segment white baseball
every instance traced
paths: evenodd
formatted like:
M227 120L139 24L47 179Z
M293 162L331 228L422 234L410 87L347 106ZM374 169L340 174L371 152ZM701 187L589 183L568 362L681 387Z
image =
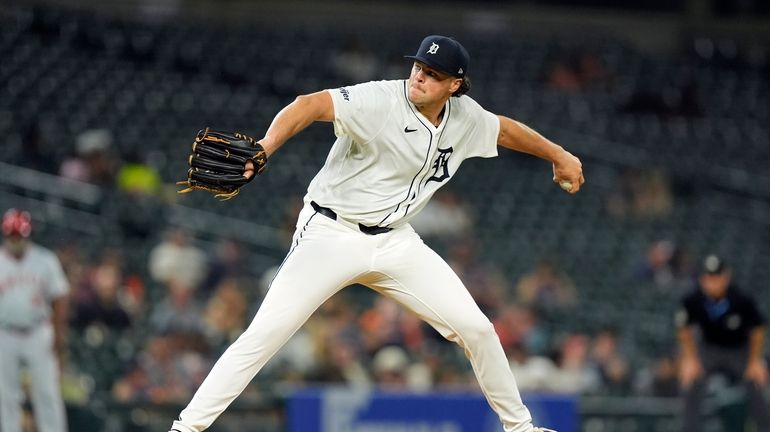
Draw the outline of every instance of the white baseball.
M561 181L559 184L562 189L566 191L570 191L572 188L572 183L569 181L563 180L565 181Z

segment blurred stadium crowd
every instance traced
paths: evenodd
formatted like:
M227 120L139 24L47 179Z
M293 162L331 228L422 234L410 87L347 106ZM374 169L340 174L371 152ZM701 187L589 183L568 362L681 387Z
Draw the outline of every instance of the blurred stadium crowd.
M70 346L64 391L70 405L121 402L186 403L220 353L250 321L288 242L304 187L319 167L333 139L331 127L313 126L274 156L258 190L247 189L234 201L219 204L203 194L176 196L174 181L184 178L189 141L205 125L260 136L274 114L297 94L372 79L406 77L409 65L402 59L424 35L420 29L395 33L281 26L225 26L205 33L193 22L142 22L62 9L13 6L0 10L0 134L3 138L0 204L30 209L36 222L35 240L56 250L72 285ZM578 197L562 196L550 181L549 166L507 153L492 161L471 161L413 224L429 244L445 255L497 328L522 390L590 395L677 396L674 315L680 297L694 286L698 259L712 250L732 259L738 283L761 298L770 288L770 47L694 36L673 56L652 56L618 39L602 34L534 39L518 34L488 35L469 32L457 34L472 54L473 97L490 109L523 120L583 158L588 184ZM255 380L243 397L256 403L271 401L291 386L317 382L399 386L418 390L476 385L461 352L396 304L353 286L325 304ZM233 222L269 233L254 236L211 228ZM94 200L65 190L96 191ZM57 183L59 190L39 186Z

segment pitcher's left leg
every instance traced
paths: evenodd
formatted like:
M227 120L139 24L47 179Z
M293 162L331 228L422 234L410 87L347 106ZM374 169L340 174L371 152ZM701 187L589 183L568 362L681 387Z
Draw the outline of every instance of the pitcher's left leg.
M470 361L481 388L492 409L498 414L507 432L528 432L533 429L531 415L523 403L514 377L493 325L479 308L459 278L444 260L427 246L412 232L403 232L401 242L397 247L387 248L378 256L375 268L382 276L372 283L371 287L401 303L431 325L445 337L461 346Z

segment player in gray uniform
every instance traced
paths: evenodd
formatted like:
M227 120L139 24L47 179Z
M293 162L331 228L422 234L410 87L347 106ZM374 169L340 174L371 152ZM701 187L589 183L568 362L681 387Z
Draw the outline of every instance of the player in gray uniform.
M68 284L58 258L53 252L28 240L32 227L29 213L10 208L4 215L2 222L4 241L0 256L0 432L22 432L21 408L22 396L20 379L22 362L28 366L31 379L31 395L37 430L43 432L63 432L67 430L64 405L61 396L59 382L59 360L57 356L64 348L64 334L66 302Z
M546 431L533 426L531 416L523 402L496 332L455 273L442 258L424 244L408 222L454 174L463 160L473 157L495 157L499 146L541 157L553 164L553 180L570 193L577 193L584 180L579 159L518 121L490 113L465 94L469 89L468 73L469 55L460 43L448 37L426 36L416 54L409 79L372 82L300 96L277 114L261 143L269 156L289 139L315 121L333 122L337 138L322 169L311 182L297 223L292 245L251 325L223 355L170 430L180 432L199 432L209 427L259 371L323 302L350 284L362 284L392 298L465 350L482 390L507 432ZM244 175L254 175L249 164Z

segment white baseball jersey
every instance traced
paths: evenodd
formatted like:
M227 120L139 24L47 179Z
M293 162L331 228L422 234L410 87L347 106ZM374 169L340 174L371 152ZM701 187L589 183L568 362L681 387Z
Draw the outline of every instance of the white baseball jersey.
M332 209L342 218L366 225L397 227L409 221L428 201L435 191L446 183L456 172L463 160L473 157L497 157L497 140L499 132L499 121L497 116L485 110L470 97L449 98L441 123L436 127L422 115L408 99L408 80L371 82L330 90L335 110L334 130L337 138L323 167L310 184L308 190L309 196L319 204Z
M0 249L0 325L4 325L19 328L31 328L49 319L51 311L50 306L51 301L67 293L68 289L68 283L59 261L53 252L36 244L30 244L21 259L17 259L9 254L4 248Z

